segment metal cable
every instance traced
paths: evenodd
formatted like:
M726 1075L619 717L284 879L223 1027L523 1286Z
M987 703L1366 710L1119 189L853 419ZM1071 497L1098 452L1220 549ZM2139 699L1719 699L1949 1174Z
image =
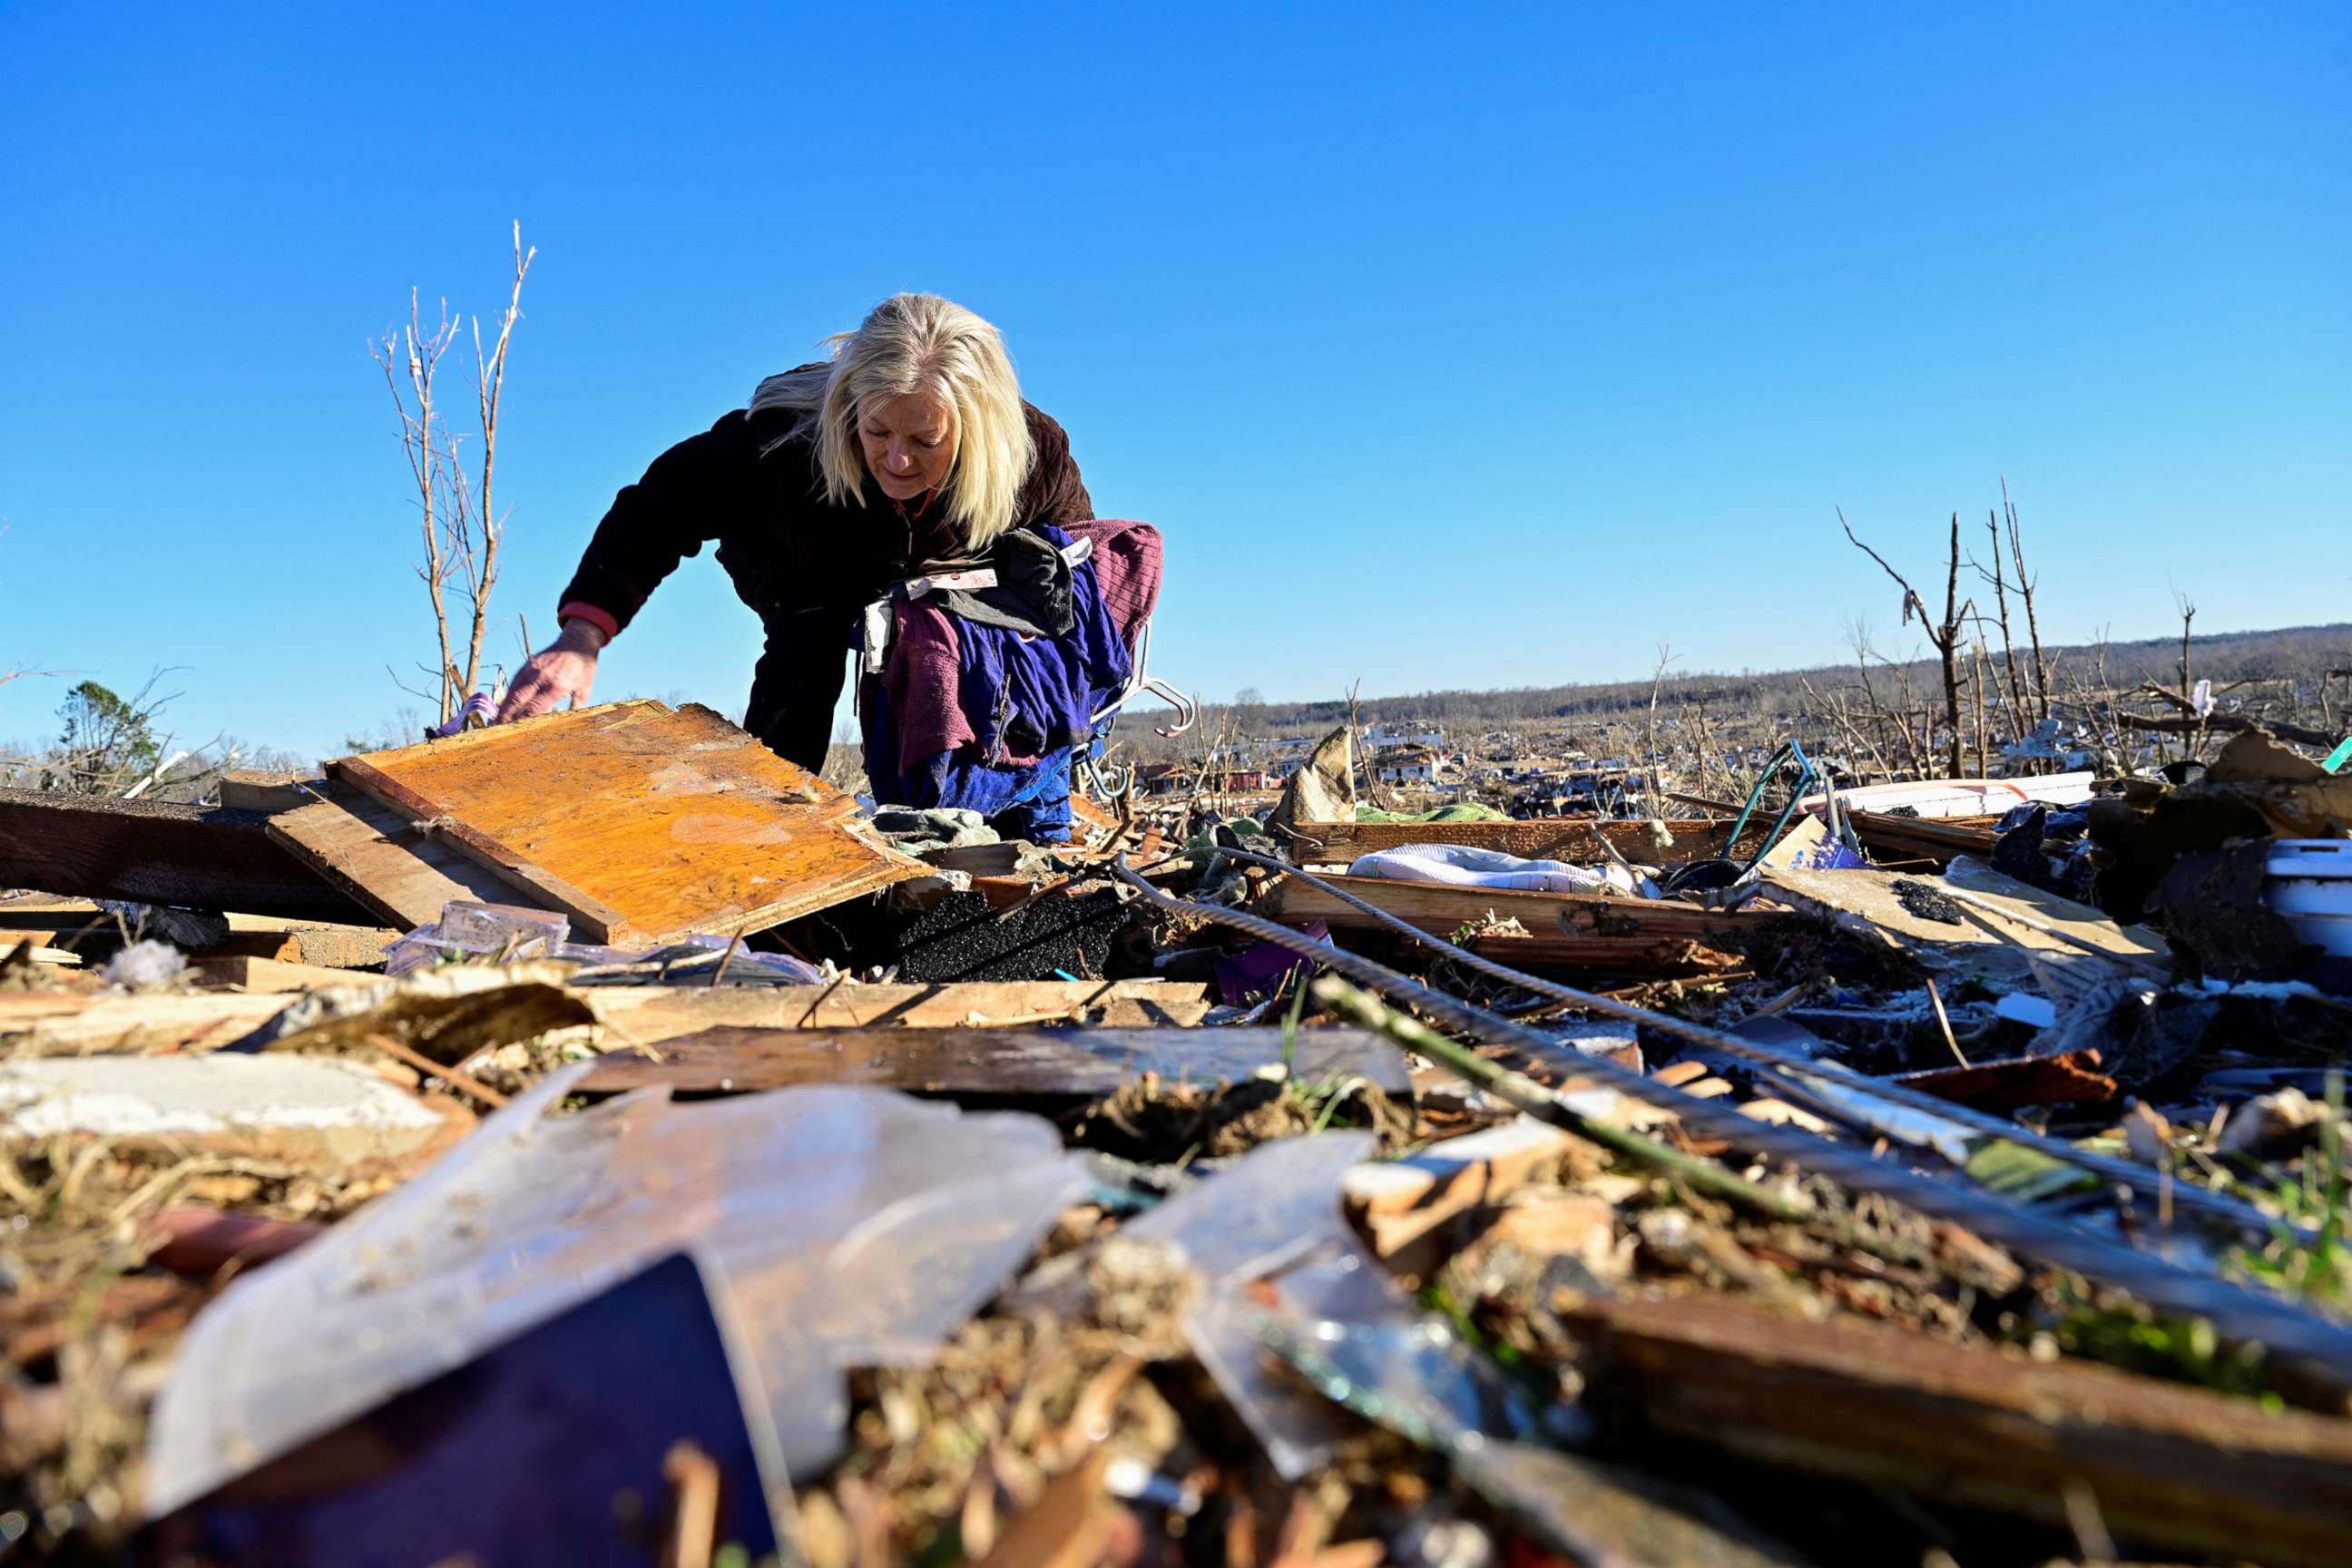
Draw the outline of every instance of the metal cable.
M2138 1191L2158 1182L2162 1173L2147 1166L2080 1148L2010 1121L1916 1089L1857 1074L1830 1071L1801 1056L1717 1029L1522 973L1420 929L1324 879L1273 858L1218 846L1217 853L1293 875L1370 916L1385 926L1482 973L1524 990L1647 1026L1682 1040L1850 1092L1863 1093L2024 1146ZM2169 1197L2175 1212L2196 1212L2246 1232L2268 1237L2283 1224L2245 1201L2176 1181Z
M2281 1298L2255 1292L1991 1197L1975 1187L1941 1181L1796 1129L1757 1121L1719 1102L1696 1098L1607 1058L1578 1055L1571 1063L1577 1071L1676 1115L1685 1126L1746 1151L1805 1168L1856 1191L1874 1193L1972 1231L2000 1245L2116 1287L2162 1310L2208 1320L2224 1338L2263 1344L2270 1353L2295 1362L2338 1392L2352 1386L2352 1329L2318 1317ZM1557 1061L1559 1048L1547 1036L1428 987L1426 983L1246 911L1171 897L1129 871L1122 853L1112 869L1153 905L1223 924L1324 964L1381 994L1411 1003L1464 1033Z

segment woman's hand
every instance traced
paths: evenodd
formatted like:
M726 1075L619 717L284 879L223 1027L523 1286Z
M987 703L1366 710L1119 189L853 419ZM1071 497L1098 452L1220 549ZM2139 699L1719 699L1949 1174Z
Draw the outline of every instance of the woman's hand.
M554 709L568 697L575 705L587 702L592 693L599 654L604 639L601 631L587 621L576 618L564 622L559 637L521 667L497 715L497 723L532 717Z

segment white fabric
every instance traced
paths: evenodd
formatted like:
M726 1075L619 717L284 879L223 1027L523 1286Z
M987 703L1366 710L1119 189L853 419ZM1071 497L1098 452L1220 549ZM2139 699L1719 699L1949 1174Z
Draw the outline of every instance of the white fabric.
M1454 844L1417 844L1361 856L1349 868L1349 875L1519 891L1632 894L1636 890L1631 875L1619 866L1591 869L1555 860L1522 858L1501 851Z

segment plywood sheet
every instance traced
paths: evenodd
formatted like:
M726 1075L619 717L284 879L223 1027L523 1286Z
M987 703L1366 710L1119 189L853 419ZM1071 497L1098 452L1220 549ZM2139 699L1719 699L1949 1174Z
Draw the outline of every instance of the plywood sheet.
M567 911L578 934L619 945L650 944L699 932L757 931L930 870L921 862L880 847L854 832L855 803L707 709L634 700L533 719L331 763L332 775L434 826L435 834L541 904Z

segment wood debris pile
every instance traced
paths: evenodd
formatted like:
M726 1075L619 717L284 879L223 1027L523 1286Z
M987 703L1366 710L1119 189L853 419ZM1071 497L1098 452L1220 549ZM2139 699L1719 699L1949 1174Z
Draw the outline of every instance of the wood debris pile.
M1012 847L945 813L871 815L702 710L630 701L334 763L318 779L232 778L217 808L0 795L0 1550L26 1562L310 1562L1314 1564L2342 1562L2352 1506L2352 1330L2340 1083L2352 999L2308 912L2279 904L2281 840L2345 840L2352 789L2258 732L2238 737L2204 777L2030 802L2015 820L1817 806L1774 821L1353 822L1290 798L1265 823L1087 806L1078 844ZM1610 892L1393 877L1385 853L1431 845L1623 874Z

